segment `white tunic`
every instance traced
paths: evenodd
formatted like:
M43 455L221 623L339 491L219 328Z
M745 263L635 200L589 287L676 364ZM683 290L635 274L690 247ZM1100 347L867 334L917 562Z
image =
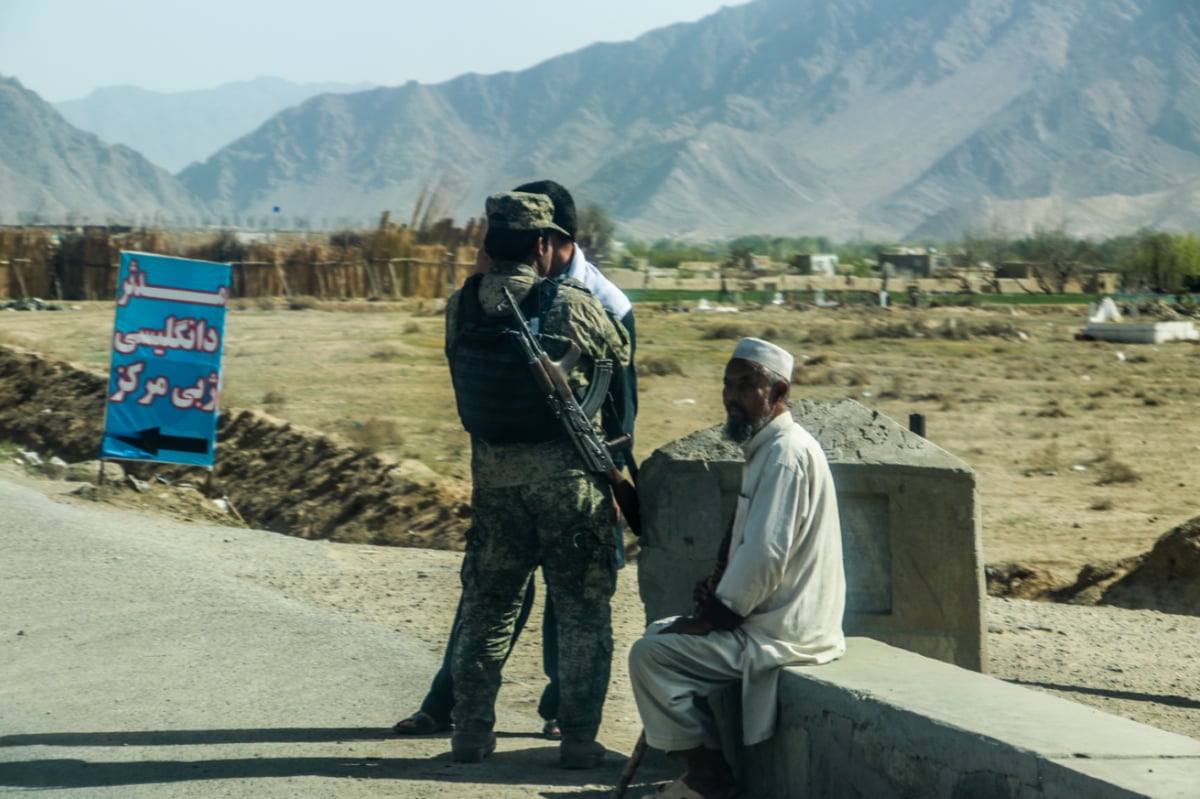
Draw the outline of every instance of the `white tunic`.
M618 320L623 319L632 308L631 302L621 290L614 284L594 265L588 261L581 248L576 244L573 249L572 259L563 270L563 275L577 280L584 284L600 301L603 306Z
M777 668L785 665L826 663L842 655L846 647L841 625L846 601L840 525L835 488L821 445L786 412L775 418L749 442L733 529L728 565L715 591L719 600L745 620L734 636L742 642L743 741L747 746L766 739L774 732L777 707Z

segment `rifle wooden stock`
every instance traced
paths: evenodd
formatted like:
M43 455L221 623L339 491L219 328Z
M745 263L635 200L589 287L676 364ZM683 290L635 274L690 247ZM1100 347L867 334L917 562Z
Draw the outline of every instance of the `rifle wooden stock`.
M615 466L604 474L612 486L613 494L622 515L636 536L640 537L642 530L639 501L635 486L620 473Z

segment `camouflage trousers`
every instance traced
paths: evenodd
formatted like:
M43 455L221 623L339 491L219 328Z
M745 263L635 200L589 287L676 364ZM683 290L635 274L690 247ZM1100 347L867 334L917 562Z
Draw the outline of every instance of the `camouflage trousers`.
M592 741L598 732L610 675L612 648L610 605L616 582L616 558L612 530L615 519L607 483L598 476L571 473L537 485L476 489L473 493L473 521L463 565L462 625L452 665L455 705L452 717L458 730L491 731L495 721L494 705L501 681L501 671L527 581L540 563L557 616L560 696L558 722L565 737Z

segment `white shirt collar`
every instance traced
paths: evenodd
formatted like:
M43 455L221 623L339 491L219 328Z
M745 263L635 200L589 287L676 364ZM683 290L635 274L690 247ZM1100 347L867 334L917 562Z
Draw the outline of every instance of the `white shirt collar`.
M748 459L753 455L756 450L794 424L796 423L789 409L785 409L785 411L772 419L769 423L756 433L746 445L744 450Z

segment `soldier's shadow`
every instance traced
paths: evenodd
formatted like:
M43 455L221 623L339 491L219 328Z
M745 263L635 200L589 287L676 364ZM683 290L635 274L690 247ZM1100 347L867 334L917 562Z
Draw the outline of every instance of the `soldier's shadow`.
M557 747L544 741L535 746L498 751L483 764L454 764L448 751L431 757L396 757L348 755L288 755L185 759L97 760L66 757L0 761L0 786L26 790L91 788L214 780L313 777L376 779L548 786L562 786L565 790L541 794L548 797L607 796L612 788L580 791L582 786L611 786L618 780L627 758L614 752L599 767L585 771L568 771L557 767ZM249 744L294 745L364 741L400 743L404 740L378 728L274 728L266 729L158 730L123 732L76 732L0 735L0 747L148 747L241 745ZM637 786L672 778L652 761L638 771ZM503 738L526 738L531 736L500 733ZM631 788L631 797L641 792Z

